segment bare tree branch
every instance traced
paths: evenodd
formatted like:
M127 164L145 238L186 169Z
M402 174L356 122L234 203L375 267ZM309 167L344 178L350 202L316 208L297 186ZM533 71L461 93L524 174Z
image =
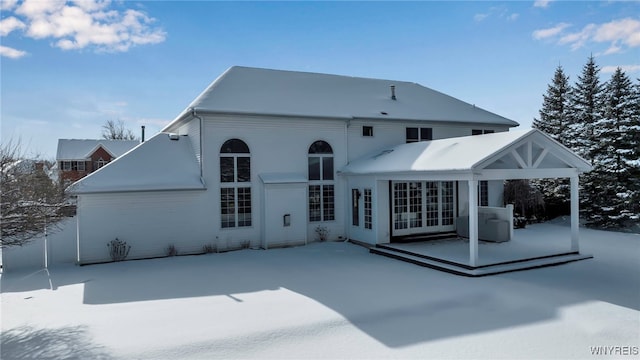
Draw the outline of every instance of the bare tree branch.
M109 140L137 140L137 138L131 130L126 128L122 120L114 121L116 120L108 120L102 127L102 138Z
M61 187L48 177L45 171L46 161L26 159L22 151L20 142L12 140L0 146L0 227L1 231L0 240L0 247L19 246L24 245L44 231L45 227L50 231L55 230L55 224L66 217L68 207Z

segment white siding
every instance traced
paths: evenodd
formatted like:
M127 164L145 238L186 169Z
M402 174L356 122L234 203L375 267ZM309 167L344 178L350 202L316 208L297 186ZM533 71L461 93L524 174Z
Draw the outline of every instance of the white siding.
M385 181L376 182L374 178L370 177L350 177L349 184L347 193L349 198L347 216L348 238L374 245L379 242L379 232L382 228L382 236L389 234L383 229L388 228L389 219L388 214L383 208L388 207L388 192L384 188L389 183ZM365 228L365 204L364 199L365 189L370 189L372 198L371 208L372 212L372 229ZM353 226L353 217L352 189L358 189L361 194L358 207L359 213L359 226ZM383 187L383 190L379 188L378 184Z
M199 163L201 161L200 146L200 119L194 118L187 123L181 126L178 130L178 135L188 135L192 145L194 153Z
M76 260L76 218L72 217L63 220L48 229L47 242L47 250L48 267L54 267L60 264L73 264ZM23 246L6 248L2 250L2 260L3 270L7 271L11 271L19 269L39 269L44 267L45 261L45 243L44 234L42 234Z
M80 195L78 203L79 257L80 263L88 263L110 261L107 243L116 238L126 242L131 248L128 259L145 258L165 255L165 248L172 243L180 253L200 253L203 246L214 241L210 227L213 212L212 205L206 203L203 191L168 191L163 192L114 193L106 194L90 194Z
M495 207L502 207L505 205L503 200L504 188L504 182L501 180L493 180L488 182L488 206Z
M214 205L213 224L214 232L219 236L232 241L240 239L249 239L252 246L260 246L262 224L259 212L263 207L262 200L263 186L259 178L260 173L295 173L308 175L308 149L313 142L321 139L331 145L334 155L334 171L338 170L346 164L345 129L345 122L325 119L315 120L286 118L280 119L266 119L246 117L206 117L205 128L205 140L203 146L203 157L204 177L208 187L207 196L208 202ZM240 139L248 145L251 153L252 227L220 229L220 180L219 165L220 149L225 141L234 138ZM316 240L315 228L321 224L329 229L329 240L336 240L345 236L344 229L345 185L346 181L335 174L335 220L324 222L309 222L307 232L307 240L312 241ZM307 198L297 200L303 202L307 208Z
M349 153L349 160L350 162L377 150L404 143L406 135L404 124L375 121L355 120L350 122L348 129ZM362 126L373 126L373 137L368 137L362 136Z
M285 246L306 244L308 223L306 205L307 189L307 185L303 183L297 183L293 184L264 184L264 208L262 212L261 221L265 221L263 232L263 241L262 248L268 248ZM284 216L288 216L289 221L288 225L284 225Z
M472 134L472 129L492 129L497 132L504 131L508 131L509 127L489 126L463 124L423 123L404 121L395 121L363 120L359 119L348 122L348 153L349 161L353 161L374 151L406 142L406 127L432 128L433 140L455 137L468 136ZM361 135L363 126L373 126L373 136L371 137Z

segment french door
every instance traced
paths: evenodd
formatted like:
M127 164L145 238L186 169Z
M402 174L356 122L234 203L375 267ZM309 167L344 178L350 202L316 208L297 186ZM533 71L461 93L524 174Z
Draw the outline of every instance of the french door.
M392 222L394 236L401 236L420 233L451 231L456 230L454 221L456 210L456 203L454 187L454 181L425 181L413 182L393 181L392 186Z

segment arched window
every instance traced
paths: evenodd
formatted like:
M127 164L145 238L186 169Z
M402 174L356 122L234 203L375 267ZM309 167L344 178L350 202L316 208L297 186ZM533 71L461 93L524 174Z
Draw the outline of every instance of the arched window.
M251 226L251 187L250 154L248 146L242 140L236 139L230 139L223 144L220 151L221 214L221 227L225 228L242 227Z
M109 162L105 160L101 157L97 160L96 165L96 169L98 169L104 166Z
M333 152L331 147L326 141L316 141L310 146L308 155L309 205L309 221L311 222L335 220L334 192L334 173Z

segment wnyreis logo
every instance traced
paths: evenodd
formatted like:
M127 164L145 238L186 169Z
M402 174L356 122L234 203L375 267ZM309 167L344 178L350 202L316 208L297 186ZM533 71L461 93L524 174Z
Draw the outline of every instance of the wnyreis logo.
M590 346L591 355L604 355L625 356L639 356L640 352L639 346Z

